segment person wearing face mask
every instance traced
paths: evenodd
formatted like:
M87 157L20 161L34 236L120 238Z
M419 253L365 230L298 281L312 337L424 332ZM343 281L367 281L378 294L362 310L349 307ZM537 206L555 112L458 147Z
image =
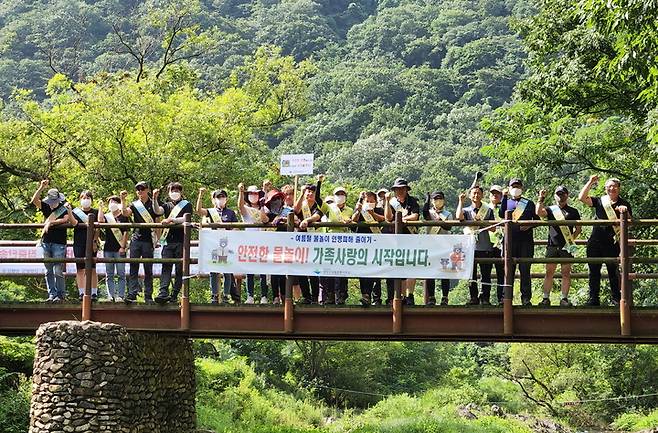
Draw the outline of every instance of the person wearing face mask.
M546 258L573 258L576 250L575 240L581 232L582 226L550 226L546 254ZM580 220L580 215L578 210L568 205L569 192L565 186L558 186L554 192L555 205L545 207L546 190L541 190L538 197L537 210L537 215L548 220L564 221L569 220ZM561 270L562 277L561 286L562 297L559 306L571 306L569 299L571 263L561 263ZM557 263L547 263L543 287L543 299L539 305L550 306L550 293L553 286L553 279Z
M327 217L328 222L343 223L350 222L354 213L353 209L346 205L347 195L345 188L341 187L336 187L333 191L333 203L328 203L321 200L321 185L325 178L325 175L319 175L316 191L316 199L319 203L321 212ZM345 303L348 297L348 278L342 277L322 277L320 282L325 292L325 300L327 304L335 303L341 305ZM327 227L326 233L345 233L350 231L349 228L341 227Z
M627 213L628 217L632 218L632 210L629 202L620 196L621 183L619 179L611 178L605 182L605 194L600 197L593 197L589 195L590 190L599 180L598 175L592 175L579 193L579 200L589 207L594 207L595 219L615 221L619 219L622 212ZM587 243L587 257L616 257L620 255L619 235L620 227L616 226L604 225L606 226L594 226ZM586 305L593 306L600 306L601 269L603 265L589 263L589 298ZM618 264L614 262L606 263L611 293L611 298L613 305L619 305L621 297L620 288L620 276Z
M238 185L239 194L238 199L238 206L243 222L252 224L256 223L260 224L264 224L268 222L268 218L261 205L261 199L264 195L262 191L255 185L251 185L245 190L244 183ZM255 274L247 274L247 291L248 295L246 301L247 304L254 304L254 298ZM268 290L267 281L267 276L262 273L259 277L260 281L261 297L267 299ZM246 228L245 231L260 231L260 228ZM233 301L237 303L241 300L237 297L233 297ZM274 301L276 303L281 300L275 298Z
M399 212L402 216L402 222L418 221L420 216L420 207L416 198L412 197L409 193L411 189L406 179L402 178L397 178L391 188L393 192L386 195L384 208L386 221L390 222L394 222L395 218L395 214ZM415 279L407 279L402 281L402 290L403 296L406 292L406 297L404 301L407 305L414 305L414 299ZM417 231L415 227L405 227L402 234L416 234ZM393 296L393 286L387 286L389 303Z
M85 258L86 254L86 250L87 228L78 225L88 223L88 214L95 214L97 221L101 221L102 217L102 212L98 209L92 208L93 194L88 190L84 190L79 194L80 205L72 210L73 218L71 222L74 227L73 246L74 257L79 258ZM76 281L78 289L80 302L84 294L86 276L84 263L78 262L76 265ZM91 270L92 276L92 282L91 293L93 302L98 299L98 276L95 268ZM96 255L98 251L98 230L94 230L93 254Z
M500 222L499 210L503 195L503 188L498 185L492 185L489 189L489 206L491 207L494 218L496 222ZM494 265L496 272L496 293L498 305L502 307L503 299L504 277L504 262L494 263ZM502 258L502 228L497 226L494 230L489 232L490 237L492 244L492 251L491 256L494 258Z
M522 196L523 190L523 184L521 180L517 178L512 178L509 183L509 193L503 197L499 211L499 216L503 218L507 210L512 211L512 218L513 222L525 220L534 220L538 219L535 210L535 203L532 201ZM533 230L531 226L520 226L513 224L511 227L511 256L515 258L532 258L534 255L534 247ZM531 267L530 263L519 263L520 278L521 300L523 306L531 306L532 289L531 282ZM513 264L511 270L512 280L511 282L512 286L517 265Z
M128 206L127 199L128 194L125 190L120 193L123 217L132 217L134 223L155 223L162 214L162 210L160 206L155 207L159 194L159 189L153 190L153 201L149 196L149 187L146 182L140 181L135 186L137 199ZM155 245L157 244L157 238L154 230L149 228L138 228L133 231L130 244L129 253L130 258L153 258ZM136 302L136 297L140 290L139 277L139 263L130 263L128 281L129 290L124 299L125 303L130 304ZM150 304L154 302L152 298L153 288L153 272L151 263L144 263L144 298L146 303Z
M160 242L162 246L162 258L183 258L184 231L183 224L185 214L192 214L192 204L182 196L183 188L179 182L174 182L169 185L168 199L170 199L161 206L158 202L154 202L154 209L157 213L161 213L165 218L160 222L166 227L162 230ZM178 295L182 287L183 269L182 263L176 263L175 268L175 277L171 294L169 296L169 287L171 283L172 273L174 265L171 263L163 263L160 280L160 289L155 301L160 304L164 304L168 302L177 302Z
M266 214L270 223L276 227L275 231L287 232L287 227L286 225L288 212L284 211L285 205L284 207L285 194L275 189L270 189L264 199L264 211ZM270 278L271 282L272 296L281 299L285 298L286 275L271 275ZM267 298L261 299L261 304L267 304Z
M371 191L363 191L360 195L353 214L350 221L357 223L365 223L374 224L385 221L384 208L377 206L377 195ZM362 306L366 307L370 305L382 305L381 294L381 280L376 278L359 278L359 284L362 297L360 301ZM376 225L371 227L356 227L356 233L369 233L382 234L382 229Z
M126 282L125 263L105 263L106 275L106 282L108 293L108 298L114 302L122 302L125 295ZM103 256L106 258L125 258L128 241L128 229L124 227L119 228L106 228L104 232L105 236L105 242L103 248ZM129 218L122 216L121 200L119 196L114 195L108 198L108 206L109 212L104 215L102 203L99 206L99 222L116 223L129 223Z
M423 219L427 221L443 221L453 219L451 212L445 209L445 197L443 192L439 191L435 191L432 193L427 193L425 203L422 211ZM436 305L436 300L435 294L436 292L436 281L432 278L425 281L425 287L427 291L427 305ZM448 305L448 299L450 288L450 280L446 279L441 279L441 286L442 294L441 305ZM449 234L451 228L442 226L433 226L427 228L428 234Z
M66 258L67 229L61 225L69 223L73 218L71 211L71 207L66 200L64 195L54 188L49 189L45 198L41 199L42 192L49 184L49 180L42 180L32 197L31 202L43 215L45 219L43 231L37 247L43 248L43 258ZM47 303L60 302L65 299L65 290L64 263L45 263L45 277L48 294Z
M323 215L317 200L317 186L312 184L305 184L302 188L302 192L297 198L293 211L299 220L298 232L315 232L317 229L308 227L308 224L320 221ZM299 284L301 290L302 296L299 302L303 304L315 303L319 301L320 283L319 278L314 276L299 276L295 279ZM317 182L321 182L322 177L320 175ZM327 303L326 295L322 302Z
M230 223L239 222L236 213L231 209L227 207L227 192L224 190L216 190L211 193L213 206L209 208L203 208L202 203L206 188L200 187L197 199L195 213L201 217L205 223ZM237 290L233 274L225 273L223 276L223 299L225 303L231 298L238 298ZM211 295L211 303L216 305L219 301L219 281L220 273L211 272L209 276Z
M465 192L459 195L459 203L456 212L457 219L461 221L482 221L494 219L493 211L490 206L482 202L483 192L482 188L478 185L473 185L469 191L469 198L471 202L470 206L464 207L464 202L466 198ZM491 278L492 264L488 263L479 263L481 282L480 294L478 297L477 270L477 266L474 266L472 276L469 285L470 299L466 305L490 305ZM475 227L464 227L464 234L472 234L476 236L475 254L474 258L488 258L492 257L493 245L488 231L480 231L481 227L473 226Z

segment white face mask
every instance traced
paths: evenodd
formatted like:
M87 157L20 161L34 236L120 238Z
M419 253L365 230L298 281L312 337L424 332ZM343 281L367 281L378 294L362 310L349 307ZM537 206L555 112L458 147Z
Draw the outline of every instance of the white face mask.
M259 195L257 194L249 194L248 197L248 199L251 204L255 204L258 203L259 199Z
M520 188L512 187L514 188L510 188L509 191L510 195L514 198L516 198L520 197L522 193L522 189Z
M91 205L92 200L88 198L84 198L80 200L80 204L82 208L89 208Z
M181 193L176 191L173 191L169 193L169 198L174 201L176 201L180 200L181 196Z
M555 194L554 197L555 203L561 203L561 197L559 195Z
M216 207L222 208L226 205L227 199L228 198L223 197L221 198L216 198L214 201L214 203Z
M434 207L437 209L442 209L445 203L444 199L437 199L433 201Z
M345 203L346 197L343 195L336 195L335 197L335 201L337 205L341 205Z
M121 207L122 206L118 203L114 202L110 202L108 206L108 207L111 212L115 212L118 211Z
M368 202L364 202L362 208L367 211L372 210L373 210L375 206L374 203Z

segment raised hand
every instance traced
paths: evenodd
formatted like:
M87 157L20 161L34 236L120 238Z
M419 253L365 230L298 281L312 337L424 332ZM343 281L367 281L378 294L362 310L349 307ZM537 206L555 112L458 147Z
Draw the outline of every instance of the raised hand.
M199 194L202 195L208 190L204 187L200 187L199 190Z
M122 190L120 193L120 197L123 199L124 199L128 196L128 192L126 190Z
M466 192L462 192L461 194L460 192L459 199L458 197L459 202L463 204L467 196Z
M47 179L42 179L40 183L40 188L42 189L46 188L49 184L49 180Z
M317 181L320 182L324 182L325 178L325 175L323 174L319 174L317 177Z
M539 191L538 200L539 202L543 202L545 200L547 192L546 189L543 189Z
M154 190L153 191L153 197L156 198L159 196L160 190L161 189L156 189Z
M594 184L598 182L600 178L598 175L591 175L589 179L589 183L592 184Z
M242 182L238 184L238 189L240 192L244 192L245 188L243 183Z

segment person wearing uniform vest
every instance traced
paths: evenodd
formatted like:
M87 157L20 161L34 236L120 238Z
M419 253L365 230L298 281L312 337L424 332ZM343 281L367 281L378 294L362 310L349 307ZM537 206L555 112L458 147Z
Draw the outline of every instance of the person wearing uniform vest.
M377 206L377 195L371 191L363 191L360 195L351 220L356 223L363 223L374 224L385 221L384 208ZM362 306L366 307L370 305L382 305L381 295L382 295L381 279L375 278L359 278L359 284L362 297L360 301ZM382 232L381 228L377 226L371 227L356 227L356 233L381 234Z
M161 206L156 200L153 205L155 213L162 214L165 218L160 222L166 227L162 230L160 242L162 246L162 258L166 259L171 258L183 258L184 230L183 224L185 214L192 214L192 204L182 196L183 188L179 182L174 182L169 185L169 200ZM159 293L155 299L156 303L163 304L169 302L176 303L182 286L183 276L183 263L175 263L175 275L172 292L169 296L169 287L171 283L172 272L174 264L170 263L163 263L161 272Z
M127 198L128 194L125 190L120 193L122 205L122 216L131 217L135 223L155 223L161 215L154 210L154 202L158 201L159 189L153 190L153 200L149 196L150 188L146 182L142 181L135 184L136 200L128 205ZM148 228L137 228L132 233L129 251L130 258L153 258L157 240L156 230ZM129 268L128 286L129 290L123 301L128 304L134 303L140 290L139 275L139 263L130 263ZM152 298L153 292L153 263L144 263L144 301L150 304L154 303Z
M212 199L213 207L207 208L202 208L202 200L207 188L200 188L196 203L195 213L203 218L202 222L213 223L232 223L239 222L236 213L231 209L227 207L227 202L228 196L226 190L216 190L212 192ZM233 274L229 273L223 273L223 301L228 302L231 297L238 298L237 291L234 279ZM209 276L210 281L211 299L211 304L217 304L219 301L219 273L211 272Z
M268 218L262 208L261 199L264 195L263 191L255 185L251 185L245 190L244 184L241 182L238 186L239 193L238 198L238 208L244 223L252 223L264 224L268 222ZM254 304L255 274L247 274L247 295L246 304ZM261 293L261 298L267 298L268 290L266 274L259 274ZM260 231L262 228L246 228L245 231ZM236 297L232 297L235 303L241 301ZM246 202L245 199L245 192L246 194Z
M85 258L86 252L87 228L78 226L80 224L87 224L89 214L95 214L97 222L101 220L101 210L92 208L93 194L88 190L84 190L79 194L80 206L72 210L73 217L72 224L74 226L73 247L74 258ZM86 277L85 274L85 262L76 262L76 280L80 302L84 294ZM96 301L98 297L98 277L95 267L91 270L92 276L92 283L91 292L92 300ZM96 256L98 252L98 230L94 230L93 255Z
M470 188L469 197L471 203L468 207L464 207L465 193L460 194L458 207L456 211L456 218L462 221L477 221L494 220L493 209L487 204L482 202L483 192L482 188L478 185L474 185ZM477 266L473 266L473 272L469 286L470 298L466 305L490 305L491 279L492 263L479 263L480 277L481 286L478 297ZM474 226L472 227L464 227L464 233L476 236L475 253L474 258L492 258L493 246L489 232L481 230L483 227Z
M500 222L499 210L503 195L503 187L494 184L489 187L489 204L492 209L493 215L496 222ZM504 268L504 263L500 262L493 264L496 271L496 293L498 305L502 307L503 301L503 294L505 273ZM489 234L492 244L491 258L502 258L502 228L497 226L494 230L489 232Z
M346 205L347 195L345 188L338 186L333 191L333 203L328 203L321 200L321 185L325 178L324 175L319 175L315 195L321 211L323 215L327 218L328 222L343 223L351 222L354 211L352 208ZM348 297L348 278L344 277L322 277L320 282L325 292L327 303L331 304L333 299L337 305L345 304ZM327 227L327 233L346 233L350 231L349 228L339 227Z
M388 222L394 222L396 213L401 213L403 222L418 221L420 216L420 207L416 198L408 194L411 189L406 179L402 178L397 178L391 188L392 192L386 195L385 202L385 217ZM414 305L414 299L415 279L407 279L402 281L402 290L403 296L406 292L405 304L409 305ZM403 231L404 234L413 234L417 233L416 228L406 227ZM389 293L389 299L392 299L392 293Z
M287 231L286 223L289 212L284 209L285 194L273 188L268 191L264 198L263 203L263 209L267 216L269 223L277 228L273 230L283 232ZM286 275L270 275L272 296L281 299L285 298ZM267 303L267 298L261 300L261 304Z
M613 178L607 180L605 184L605 194L600 197L590 197L589 192L599 179L598 175L592 175L579 194L579 200L588 206L594 208L595 219L615 221L619 219L622 212L626 212L630 220L632 216L631 204L620 196L621 183L619 179ZM619 236L619 226L607 225L603 226L594 226L587 243L587 257L618 257L620 253ZM600 306L601 271L602 265L589 263L589 298L586 305L593 306ZM608 272L612 305L619 305L621 296L620 289L620 275L618 263L610 262L605 264Z
M320 209L316 196L317 186L312 184L305 184L302 188L301 194L298 197L293 209L294 214L299 220L298 232L315 232L317 229L308 227L309 224L320 221L323 215ZM302 296L299 302L303 304L315 303L319 301L320 283L319 277L314 276L299 276L295 279L299 284ZM328 304L326 296L323 296L323 303ZM318 176L318 182L321 182L321 176Z
M106 282L108 293L108 298L114 302L122 302L125 295L126 282L125 267L125 263L105 263L106 275ZM125 258L127 249L128 239L128 229L123 227L121 228L105 228L105 240L103 248L103 254L104 258ZM99 214L98 221L101 223L128 223L130 220L122 215L121 200L119 196L114 195L108 198L108 206L109 212L104 215L102 201L99 205Z
M445 194L441 191L435 191L432 193L427 193L426 200L423 209L423 219L427 221L441 221L454 219L452 215L449 211L445 209ZM427 293L427 305L436 305L436 300L435 294L436 292L436 281L433 279L427 279L425 282ZM446 279L441 279L441 286L442 294L441 305L448 305L448 299L450 288L450 280ZM427 234L446 234L450 233L450 228L442 226L427 227Z
M507 210L512 211L512 219L514 222L524 220L534 220L538 219L535 210L535 204L530 200L522 196L523 190L523 184L521 180L517 178L512 178L509 183L509 193L504 196L499 211L499 217L504 217ZM534 249L533 228L530 226L520 226L513 224L511 227L511 256L515 258L532 258L534 255ZM520 278L521 300L522 306L531 306L532 291L531 280L531 264L522 262L519 266ZM512 275L512 286L517 265L513 264L511 269Z
M66 258L67 233L65 228L59 226L69 223L72 218L70 205L66 201L64 195L54 188L49 189L45 199L41 200L42 191L49 185L49 180L42 180L32 197L31 202L43 215L45 219L43 231L38 246L42 248L44 258ZM62 302L65 298L65 280L64 273L65 263L45 263L45 277L48 294L47 302Z

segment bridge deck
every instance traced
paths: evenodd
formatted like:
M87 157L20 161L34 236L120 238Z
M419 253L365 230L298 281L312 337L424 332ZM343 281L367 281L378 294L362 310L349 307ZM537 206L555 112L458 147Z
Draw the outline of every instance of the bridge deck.
M181 329L181 310L175 306L100 304L94 306L91 320L116 323L133 330L187 335L191 337L279 339L362 340L484 341L574 342L639 343L658 343L658 308L634 308L631 313L632 335L622 336L618 308L563 308L515 307L513 311L514 330L510 336L503 333L503 309L495 307L427 307L421 306L403 307L401 333L393 332L393 315L390 307L378 307L364 308L356 306L329 307L317 306L294 306L294 326L292 332L284 332L284 308L275 306L219 306L203 304L190 305L189 329ZM55 305L23 304L0 304L0 333L8 335L32 335L41 323L62 320L80 320L80 304L63 304Z

